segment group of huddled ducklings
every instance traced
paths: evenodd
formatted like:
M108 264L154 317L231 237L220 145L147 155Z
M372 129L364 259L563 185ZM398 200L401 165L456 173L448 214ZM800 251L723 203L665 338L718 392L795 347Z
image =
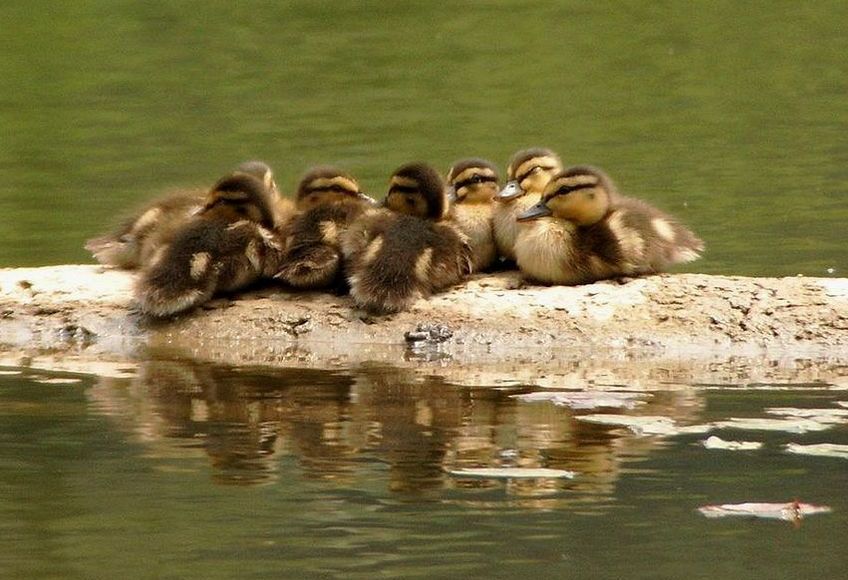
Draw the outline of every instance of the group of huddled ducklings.
M310 170L300 182L294 202L281 196L269 166L256 160L242 164L206 192L180 192L154 202L112 234L90 240L86 246L100 263L141 271L134 292L142 312L161 318L197 307L217 294L238 291L263 278L278 280L295 289L348 291L357 306L376 315L407 310L415 301L459 283L467 274L487 271L514 262L528 280L543 284L577 285L610 278L659 272L671 265L698 259L704 243L677 221L644 202L621 195L603 171L585 165L564 169L559 156L549 149L535 148L516 152L507 168L507 184L501 189L496 166L482 159L470 158L455 162L445 178L424 162L404 165L391 176L387 195L380 205L362 192L354 177L330 166Z

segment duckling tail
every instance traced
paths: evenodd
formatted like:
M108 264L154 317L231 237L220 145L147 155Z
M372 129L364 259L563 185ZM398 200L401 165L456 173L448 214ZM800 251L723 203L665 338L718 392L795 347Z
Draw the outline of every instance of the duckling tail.
M391 259L387 256L377 255L371 262L349 275L350 293L357 306L373 314L390 314L409 309L417 300L428 295L427 287L420 279L419 273L414 267L410 267L410 262Z
M282 263L278 272L274 277L283 281L293 287L303 289L316 289L330 287L336 282L341 270L341 256L338 249L323 243L297 246L289 250Z
M132 269L138 267L139 263L139 255L138 245L130 239L117 238L113 236L107 235L106 236L98 237L87 240L84 246L99 263L124 269Z
M178 268L176 264L160 264L154 265L143 272L135 287L135 297L142 312L155 317L165 317L189 310L209 300L215 292L218 274L216 265L210 265L207 270L198 274L197 268ZM197 260L201 262L207 259L208 254L199 254Z
M191 309L209 300L216 291L223 265L216 251L221 245L221 240L216 236L218 228L208 227L204 224L187 227L170 245L161 247L141 273L135 287L135 297L142 312L155 317L165 317Z
M704 242L684 226L678 225L676 231L678 243L673 249L672 263L686 263L694 261L700 258L705 248Z

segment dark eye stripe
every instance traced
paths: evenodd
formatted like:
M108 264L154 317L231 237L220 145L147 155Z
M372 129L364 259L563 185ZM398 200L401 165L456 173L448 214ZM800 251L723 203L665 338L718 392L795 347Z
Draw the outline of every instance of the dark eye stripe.
M309 193L337 192L340 193L354 195L359 193L356 191L352 191L341 186L337 185L327 185L329 186L311 187L308 189Z
M556 168L549 166L534 166L526 172L520 176L515 179L520 183L525 179L531 175L535 170L540 169L547 171L554 170Z
M493 182L497 182L497 179L493 176L488 176L476 175L455 184L455 187L457 190L472 184L477 183Z
M564 185L559 188L552 196L559 195L564 195L577 190L593 188L597 186L597 183L586 183L582 184L578 184L571 186Z

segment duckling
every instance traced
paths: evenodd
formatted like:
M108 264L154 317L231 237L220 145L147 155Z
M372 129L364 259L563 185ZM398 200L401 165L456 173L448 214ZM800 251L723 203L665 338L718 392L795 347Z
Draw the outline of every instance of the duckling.
M337 286L343 281L340 236L363 211L375 204L374 200L362 193L356 180L350 175L332 167L318 167L308 172L300 182L296 196L298 209L302 212L293 219L288 229L284 255L278 271L274 277L300 289L316 289Z
M133 217L127 220L113 232L87 241L85 246L101 264L113 266L124 269L137 269L146 263L162 245L167 244L176 231L191 218L199 213L203 206L206 193L204 189L176 191L150 203ZM261 161L247 161L237 166L236 171L253 176L261 180L272 190L277 189L271 168ZM284 222L283 217L293 214L293 205L290 200L279 198L277 211L279 224Z
M234 172L219 180L207 195L201 210L177 230L169 244L161 246L143 269L135 287L135 296L142 312L157 317L164 317L190 309L208 301L215 293L236 291L245 287L268 273L266 261L276 265L280 260L273 255L281 253L282 247L274 233L276 225L279 192L265 181L246 173Z
M493 217L494 235L499 254L506 259L515 261L514 247L519 226L515 217L538 202L545 187L552 176L563 168L561 159L555 152L546 148L531 148L516 152L509 163L507 170L507 178L508 182L495 198L496 202Z
M342 249L348 265L347 274L351 294L357 306L373 313L382 314L398 312L409 308L416 300L454 285L470 272L472 253L467 238L455 225L445 218L449 209L445 183L437 171L427 164L411 163L401 167L393 174L383 208L368 210L342 235Z
M608 176L599 169L584 166L571 168L556 175L548 184L540 201L517 217L520 222L538 220L537 226L519 233L515 249L518 267L527 278L545 284L575 285L620 276L629 276L659 272L675 264L690 262L700 257L705 244L689 230L670 216L640 200L622 196Z
M472 263L472 272L479 272L487 270L496 262L498 255L493 229L493 199L500 189L497 169L491 162L477 158L468 158L456 162L448 172L447 181L450 187L449 194L452 199L450 217L468 238L473 252Z

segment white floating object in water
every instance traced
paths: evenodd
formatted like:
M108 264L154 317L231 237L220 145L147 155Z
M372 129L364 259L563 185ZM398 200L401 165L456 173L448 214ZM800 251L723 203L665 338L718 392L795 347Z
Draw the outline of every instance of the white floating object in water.
M672 418L664 416L635 416L619 414L589 414L575 417L577 420L597 424L627 427L636 435L673 435L697 433L705 433L712 429L712 425L707 424L703 425L678 426Z
M708 449L735 450L754 450L759 449L763 446L762 442L750 441L726 441L716 436L712 436L702 442L703 446Z
M74 384L82 382L81 379L73 378L68 378L54 377L52 378L46 378L36 379L35 382L42 384L57 384L55 385L64 384Z
M641 393L598 391L579 391L575 392L543 392L515 395L514 398L523 402L550 402L557 406L566 406L573 409L618 408L632 409L644 402L639 400L645 396Z
M787 417L797 417L814 420L821 423L836 424L848 423L848 409L822 408L824 409L800 408L768 408L765 413Z
M822 513L828 513L832 511L830 507L795 502L783 503L755 503L710 505L697 508L700 513L709 518L716 518L736 516L796 521L807 516Z
M806 445L791 443L786 445L786 451L790 453L824 457L831 457L848 459L848 445L844 445L827 443Z
M848 408L848 401L838 401L837 404L843 407Z
M576 472L565 470L545 468L463 468L465 469L450 470L448 473L453 476L458 477L490 478L497 479L528 479L551 478L564 478L571 479L576 476Z
M816 421L802 418L790 419L746 418L730 418L729 420L716 422L714 426L718 428L749 430L780 431L799 434L814 431L821 431L831 428L832 424L826 424Z

